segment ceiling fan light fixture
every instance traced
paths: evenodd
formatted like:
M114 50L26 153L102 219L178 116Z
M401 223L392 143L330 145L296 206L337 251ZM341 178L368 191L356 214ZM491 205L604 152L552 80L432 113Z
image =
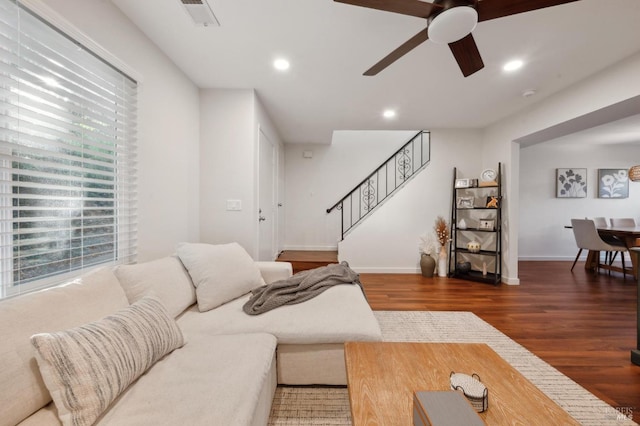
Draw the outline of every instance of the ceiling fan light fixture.
M460 40L472 32L476 27L478 20L478 13L473 7L467 6L458 6L447 9L436 16L431 21L428 28L428 33L429 39L436 43L447 44Z

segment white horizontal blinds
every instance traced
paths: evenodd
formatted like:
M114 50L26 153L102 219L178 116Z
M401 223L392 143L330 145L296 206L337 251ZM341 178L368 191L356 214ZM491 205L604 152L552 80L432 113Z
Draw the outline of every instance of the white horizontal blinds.
M0 216L0 235L1 295L5 296L60 281L67 273L105 263L134 261L136 253L136 194L135 189L136 103L137 83L11 0L0 0Z

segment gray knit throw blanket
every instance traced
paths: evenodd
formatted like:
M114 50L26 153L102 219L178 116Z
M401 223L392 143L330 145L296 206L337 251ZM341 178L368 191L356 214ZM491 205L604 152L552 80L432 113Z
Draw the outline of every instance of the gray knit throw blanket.
M301 303L318 295L334 285L351 284L357 284L362 288L358 275L344 261L339 264L332 264L310 270L301 271L286 279L277 281L255 289L251 291L252 295L248 301L243 305L244 312L250 315L257 315L284 305Z

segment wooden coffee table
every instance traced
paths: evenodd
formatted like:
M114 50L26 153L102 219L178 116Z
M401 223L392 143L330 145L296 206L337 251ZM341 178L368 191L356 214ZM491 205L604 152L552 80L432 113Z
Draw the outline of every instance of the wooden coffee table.
M413 391L450 390L449 377L451 371L468 374L477 373L489 391L489 409L479 415L487 425L531 425L536 424L579 425L573 418L505 361L486 344L362 342L346 342L345 349L348 387L353 425L403 425L411 425L413 417Z

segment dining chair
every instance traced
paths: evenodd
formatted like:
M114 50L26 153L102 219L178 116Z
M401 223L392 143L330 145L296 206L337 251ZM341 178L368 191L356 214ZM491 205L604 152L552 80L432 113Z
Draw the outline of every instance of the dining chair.
M602 239L607 243L615 246L619 246L626 247L625 242L614 236L601 236ZM605 228L609 226L609 220L604 217L594 217L593 220L596 228ZM617 252L613 252L607 251L605 255L605 260L611 265L617 256Z
M611 218L610 221L612 227L636 227L637 223L635 219L633 218ZM638 238L635 242L634 246L639 246L640 244L640 238Z
M593 220L596 227L597 228L601 228L608 227L609 221L604 217L594 217Z
M571 268L573 270L583 250L587 250L597 252L603 251L608 252L619 252L624 253L628 249L624 246L618 246L607 243L598 234L594 221L590 219L571 219L572 228L576 242L579 250ZM596 269L599 270L600 268L610 270L619 270L619 268L614 267L605 258L605 264L601 263L599 257L596 260ZM626 269L624 255L621 255L622 261L622 276L626 278Z
M610 221L612 227L633 227L637 226L637 224L634 218L611 218Z

